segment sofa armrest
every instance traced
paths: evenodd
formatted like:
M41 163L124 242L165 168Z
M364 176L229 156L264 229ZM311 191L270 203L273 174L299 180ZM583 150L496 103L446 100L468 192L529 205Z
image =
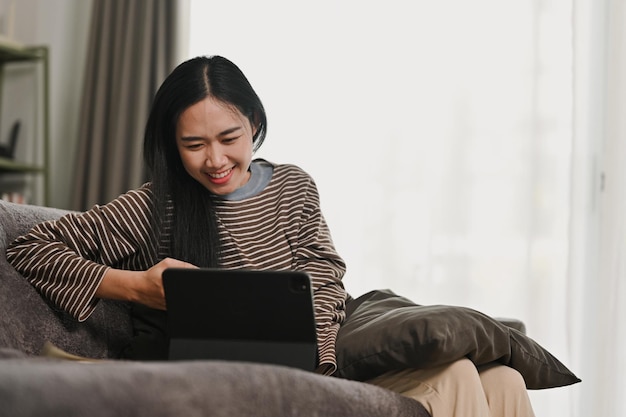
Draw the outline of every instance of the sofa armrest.
M0 200L0 347L16 349L27 354L37 355L47 340L65 350L81 356L101 358L117 357L132 335L132 327L127 304L110 300L103 300L89 319L80 323L66 313L59 310L42 298L32 285L6 261L6 249L8 244L40 222L57 219L70 211L44 207L10 203Z
M511 318L496 318L498 321L509 327L519 331L520 332L526 334L526 327L524 322L520 320Z

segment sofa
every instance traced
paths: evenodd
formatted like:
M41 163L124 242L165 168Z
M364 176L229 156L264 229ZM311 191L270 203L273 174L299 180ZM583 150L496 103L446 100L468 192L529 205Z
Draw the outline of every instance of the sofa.
M373 290L347 303L347 317L337 336L338 371L331 377L275 365L214 361L141 362L120 360L115 358L132 334L128 304L104 299L88 320L80 323L45 300L28 282L6 262L6 246L39 222L58 218L68 212L58 209L9 203L0 200L0 417L45 416L186 416L297 416L386 417L403 416L430 417L420 402L363 382L392 369L426 368L468 357L478 367L496 362L512 367L521 373L528 389L544 389L566 386L580 382L579 378L547 350L526 334L523 323L517 320L493 318L467 307L440 305L420 305L389 290ZM49 343L69 354L99 360L86 362L63 359L42 353Z
M58 218L66 211L30 205L21 205L0 201L0 417L43 416L91 416L185 416L250 416L259 417L302 416L381 417L408 416L425 417L430 416L421 404L403 396L362 382L320 375L286 367L261 364L209 361L167 362L133 362L114 359L117 353L133 334L126 303L103 300L89 320L79 323L44 300L34 288L6 262L5 248L15 237L25 233L38 222ZM73 355L103 359L96 362L82 362L41 356L46 341Z

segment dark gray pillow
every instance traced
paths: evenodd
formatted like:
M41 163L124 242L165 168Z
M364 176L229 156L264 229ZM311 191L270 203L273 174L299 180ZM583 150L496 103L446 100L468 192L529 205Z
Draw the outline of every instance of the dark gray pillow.
M475 310L463 307L438 305L421 306L388 290L375 290L348 303L348 317L339 332L337 340L338 370L334 376L362 381L368 380L391 370L411 368L431 368L467 357L478 366L494 362L499 362L518 370L524 378L528 389L542 389L570 385L581 381L571 371L539 344L521 332L508 327L497 320Z

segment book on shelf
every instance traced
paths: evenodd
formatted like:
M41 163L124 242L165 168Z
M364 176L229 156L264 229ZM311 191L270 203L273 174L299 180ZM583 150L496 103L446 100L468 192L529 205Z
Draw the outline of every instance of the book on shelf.
M22 204L28 204L28 200L23 193L17 192L2 192L0 195L1 200L13 203Z

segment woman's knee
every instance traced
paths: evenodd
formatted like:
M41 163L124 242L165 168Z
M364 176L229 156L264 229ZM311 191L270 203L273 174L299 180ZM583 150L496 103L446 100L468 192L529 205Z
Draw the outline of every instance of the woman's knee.
M479 370L479 376L486 391L493 392L501 391L505 392L522 391L526 392L526 384L521 374L517 370L504 365L498 364L484 367Z
M534 413L529 398L525 382L521 374L513 368L498 364L499 365L480 368L480 376L492 416L534 417Z
M468 381L473 379L478 380L479 377L477 368L473 362L466 358L462 358L447 365L446 372L452 377L457 380L462 381Z

